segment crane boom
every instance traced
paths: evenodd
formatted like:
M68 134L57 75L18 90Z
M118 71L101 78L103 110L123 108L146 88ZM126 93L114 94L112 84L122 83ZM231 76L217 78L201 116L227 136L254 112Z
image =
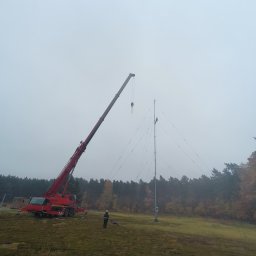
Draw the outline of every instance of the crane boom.
M67 180L69 175L74 169L79 159L85 150L87 146L104 120L107 115L122 92L128 83L131 78L135 76L135 74L130 73L119 90L110 103L89 134L85 140L81 142L69 160L60 173L51 186L45 194L45 196L51 196L55 195Z

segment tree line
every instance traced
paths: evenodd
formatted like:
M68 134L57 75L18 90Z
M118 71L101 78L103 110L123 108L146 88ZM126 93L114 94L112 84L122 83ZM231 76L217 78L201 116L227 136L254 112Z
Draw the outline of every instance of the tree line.
M203 175L200 177L191 179L185 176L179 179L171 177L168 180L161 176L156 180L157 184L157 203L160 214L168 214L202 216L237 219L249 221L256 221L256 152L253 152L249 158L246 164L237 165L232 163L226 164L224 169L220 171L213 169L210 176ZM91 179L87 180L80 178L71 178L69 187L69 191L77 195L81 205L89 209L93 209L123 211L143 213L148 213L153 212L154 202L154 179L147 183L141 180L138 182L131 181L129 182ZM34 179L0 175L0 196L6 195L6 201L10 202L14 197L19 196L27 197L36 196L42 196L54 180Z

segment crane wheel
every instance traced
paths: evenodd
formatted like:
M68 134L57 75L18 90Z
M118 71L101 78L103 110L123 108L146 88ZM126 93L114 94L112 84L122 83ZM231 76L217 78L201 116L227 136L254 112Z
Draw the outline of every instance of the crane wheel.
M72 217L75 215L75 210L72 208L70 208L69 211L69 216Z
M69 215L69 210L66 208L65 208L63 216L66 217L70 216Z

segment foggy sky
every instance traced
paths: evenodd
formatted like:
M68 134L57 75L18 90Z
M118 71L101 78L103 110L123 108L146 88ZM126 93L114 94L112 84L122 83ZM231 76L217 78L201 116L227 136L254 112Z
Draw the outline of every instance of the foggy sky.
M256 122L255 109L256 81L255 74L256 60L255 1L198 1L64 1L14 1L0 1L0 174L40 178L55 178L64 166L81 140L84 140L130 72L137 75L127 86L82 156L74 172L76 177L133 180L150 180L154 174L153 145L153 102L156 98L156 114L159 120L156 126L157 150L157 176L161 175L166 178L186 175L191 178L210 174L212 169L216 168L221 171L226 163L232 162L238 164L245 162L255 147L255 130ZM132 112L129 104L133 101L135 105Z

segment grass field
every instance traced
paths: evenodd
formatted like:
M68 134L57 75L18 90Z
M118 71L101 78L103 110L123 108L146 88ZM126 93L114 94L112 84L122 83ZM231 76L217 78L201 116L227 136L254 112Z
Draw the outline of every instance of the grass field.
M224 255L237 256L256 256L256 226L239 222L197 218L189 218L169 216L160 216L158 224L152 221L152 216L146 215L125 214L117 213L110 213L112 219L117 221L120 225L109 224L107 229L102 229L102 213L93 212L89 212L87 216L78 216L73 218L59 219L54 218L50 219L39 219L23 214L17 215L15 211L7 211L0 210L0 255L41 255L49 255L53 256L58 255L139 255L181 255L209 256L213 255L220 256Z

